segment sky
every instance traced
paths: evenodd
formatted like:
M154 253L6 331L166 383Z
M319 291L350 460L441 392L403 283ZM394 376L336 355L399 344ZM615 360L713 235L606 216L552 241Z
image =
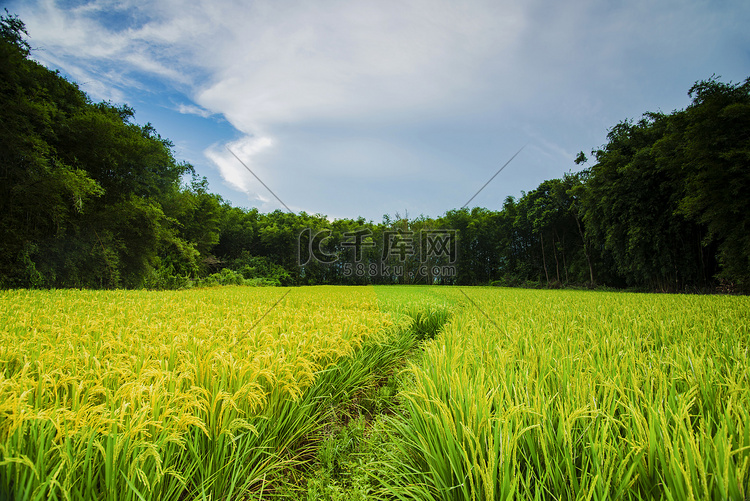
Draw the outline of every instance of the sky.
M155 0L18 0L4 3L26 23L33 58L75 82L95 100L133 106L137 124L150 123L174 143L176 158L191 163L199 176L208 178L210 189L237 207L323 214L330 218L358 218L380 222L385 214L436 217L466 204L499 210L507 196L518 197L545 181L581 169L573 161L580 150L587 154L605 144L608 129L625 119L637 119L647 111L671 112L689 105L688 89L696 82L715 75L725 82L742 82L750 75L750 3L745 0L514 1L376 0L261 0ZM477 191L513 157L512 161L477 195Z

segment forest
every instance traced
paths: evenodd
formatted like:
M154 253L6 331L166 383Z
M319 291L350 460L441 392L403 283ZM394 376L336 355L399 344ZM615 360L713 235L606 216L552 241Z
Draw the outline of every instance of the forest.
M174 157L173 145L150 125L135 124L132 107L91 100L77 85L34 61L25 26L17 16L7 15L1 18L0 63L0 288L126 288L173 289L216 284L276 285L428 283L548 287L581 286L676 292L748 292L750 286L750 77L741 83L723 82L716 75L695 83L687 92L692 101L683 111L645 113L637 120L625 119L608 130L607 143L571 160L571 171L561 178L548 180L520 196L498 200L496 208L452 209L438 217L385 215L380 223L357 218L330 221L325 215L237 208L212 191L191 165ZM450 235L449 267L416 250L429 233Z

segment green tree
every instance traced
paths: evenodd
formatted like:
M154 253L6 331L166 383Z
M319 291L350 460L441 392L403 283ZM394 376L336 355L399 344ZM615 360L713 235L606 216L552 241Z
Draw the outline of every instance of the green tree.
M684 178L684 191L678 205L678 212L706 227L703 239L704 243L717 243L721 269L720 276L746 288L750 285L750 167L750 77L740 84L722 83L713 78L696 84L688 91L693 101L685 111L677 115L674 127L660 144L662 156L670 160L678 174Z
M3 236L0 240L0 275L5 286L43 286L54 285L49 276L41 273L36 264L37 257L49 247L48 241L65 235L82 215L89 212L94 201L104 193L103 188L82 169L66 161L55 146L58 125L71 110L87 104L87 99L75 86L34 62L27 59L30 46L22 39L26 28L17 17L0 17L0 95L4 104L0 111L0 214L0 226Z
M658 113L648 113L636 125L627 120L613 127L608 136L609 141L603 149L595 152L597 162L591 169L587 184L588 195L584 200L584 218L592 240L600 242L612 256L616 270L630 286L641 286L662 290L678 290L689 284L700 283L700 244L696 236L701 229L678 212L679 196L684 190L684 183L669 163L661 161L661 152L657 143L674 124L672 117Z
M150 125L140 126L130 123L134 111L126 106L119 107L106 103L93 104L76 85L29 59L29 44L24 41L25 27L17 17L0 17L0 94L4 105L0 111L0 224L4 236L0 244L0 275L5 286L90 287L139 287L158 263L159 249L175 237L170 231L173 221L164 215L161 204L178 187L181 177L192 168L174 159L169 141L161 138Z

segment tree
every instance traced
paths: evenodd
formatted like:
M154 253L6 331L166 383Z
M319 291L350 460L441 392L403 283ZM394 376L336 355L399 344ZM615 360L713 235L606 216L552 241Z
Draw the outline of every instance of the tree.
M126 106L117 107L107 103L93 104L77 86L28 58L30 47L24 39L25 27L17 17L0 17L0 95L4 104L0 111L0 223L3 235L0 245L0 281L4 286L91 287L141 286L158 261L159 249L174 236L170 231L172 221L164 215L160 204L178 187L181 176L191 170L191 166L174 161L169 141L161 138L150 125L140 126L130 123L134 111Z
M569 198L570 202L569 211L576 224L576 228L582 244L582 248L589 273L589 284L592 288L595 284L594 274L589 239L583 229L582 220L582 200L585 195L585 180L588 174L587 170L576 174L566 174L563 179L563 183L566 188L566 194ZM575 162L579 164L578 160L586 161L585 155L581 152Z
M65 161L54 144L58 124L70 110L88 104L85 96L74 86L48 70L28 59L29 45L24 41L25 27L17 17L0 17L0 95L4 104L0 111L0 223L3 235L0 245L0 281L4 286L51 285L49 277L39 271L35 261L42 251L49 252L49 240L64 236L82 214L89 212L94 201L104 193L102 187L83 170Z
M591 169L586 185L587 195L583 200L583 212L587 231L593 240L600 242L604 250L611 253L616 270L630 286L640 286L661 290L679 290L689 285L703 285L701 274L701 244L697 236L703 230L678 211L680 196L684 191L684 180L674 167L674 155L670 154L670 161L664 161L664 147L659 142L678 122L673 114L669 116L659 113L647 113L637 124L625 120L612 128L608 136L609 141L604 148L595 152L597 162Z
M704 243L716 242L718 246L718 258L722 267L720 276L743 287L750 287L750 168L750 77L740 84L723 84L713 78L696 84L688 91L693 101L687 109L678 115L679 121L662 144L662 152L679 141L682 148L673 148L675 168L684 179L684 190L677 209L682 214L706 227Z

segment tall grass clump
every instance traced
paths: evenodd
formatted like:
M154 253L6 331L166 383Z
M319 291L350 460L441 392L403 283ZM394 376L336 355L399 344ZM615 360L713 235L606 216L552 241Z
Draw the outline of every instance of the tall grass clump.
M376 287L380 309L389 312L406 322L405 328L411 331L416 340L422 341L434 338L440 331L450 318L459 298L456 291L445 288L438 288L427 286L406 286L390 287Z
M515 499L746 499L750 494L750 331L750 302L746 297L645 295L636 294L492 289L465 289L468 299L435 340L426 343L423 357L408 368L411 382L402 393L403 415L390 421L398 451L386 459L394 468L385 480L392 495L400 499L479 500Z

